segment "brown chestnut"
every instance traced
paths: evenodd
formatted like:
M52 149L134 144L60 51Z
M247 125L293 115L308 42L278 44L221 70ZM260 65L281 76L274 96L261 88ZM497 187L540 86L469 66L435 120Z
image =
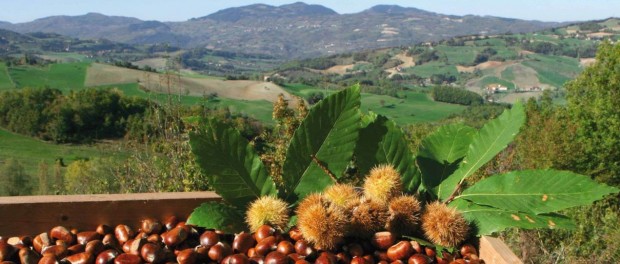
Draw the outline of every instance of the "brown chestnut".
M378 232L374 234L371 240L372 245L376 248L379 249L386 250L390 247L396 242L396 238L395 237L391 232L387 231L382 231L384 232Z
M101 239L101 235L98 233L94 231L84 231L86 232L81 232L76 235L77 239L77 243L80 244L86 245L88 242Z
M276 231L274 228L268 225L262 225L255 231L254 236L255 239L257 243L259 243L265 238L275 235Z
M138 264L142 263L142 262L141 258L137 255L123 253L114 258L114 264Z
M114 259L119 255L119 252L115 249L108 249L98 254L95 261L96 264L110 264L114 263Z
M278 243L276 251L277 251L285 255L288 255L292 253L295 253L295 249L293 244L289 241L287 240L283 240Z
M155 219L149 218L142 220L140 230L147 235L160 233L163 228L163 226L160 222Z
M197 255L194 249L189 248L191 249L186 249L179 252L176 259L179 264L191 264L196 263L197 259Z
M115 236L117 240L120 244L123 244L134 237L136 235L135 234L132 228L126 225L120 224L115 227L114 232Z
M266 256L268 253L277 249L276 239L274 236L270 236L263 239L256 245L255 250L258 255Z
M101 241L102 240L94 240L87 243L84 251L90 253L94 255L92 256L96 256L100 253L105 250L105 247Z
M232 246L235 253L240 253L247 254L248 250L253 247L254 247L256 243L254 239L251 234L243 232L241 233L236 235L233 242Z
M226 243L220 242L217 244L212 246L209 250L208 255L210 259L217 262L221 262L225 257L232 254L232 250L230 246Z
M466 257L470 255L470 254L474 254L476 255L478 254L476 249L473 245L469 244L465 244L461 246L460 251L461 256Z
M408 264L428 264L432 263L432 259L427 256L422 254L413 254L408 260Z
M165 244L169 247L173 247L180 244L181 243L186 240L189 234L189 233L185 227L176 227L162 234L161 235L162 239L164 243Z
M250 262L249 258L244 254L235 254L227 257L223 260L222 264L249 264Z
M47 232L45 232L35 236L35 238L33 240L33 247L35 250L36 251L40 253L42 249L53 244L53 243Z
M97 225L96 232L102 236L104 236L108 234L112 234L114 231L114 230L111 226L103 224Z
M19 250L19 258L21 263L24 264L36 264L40 261L40 257L36 252L29 248L23 248Z
M288 264L289 260L288 256L276 251L273 251L266 255L266 256L264 260L264 264Z
M86 252L82 252L77 254L67 256L67 257L60 261L61 263L82 264L89 264L94 262L94 256L91 254Z
M414 254L414 250L410 242L406 241L401 241L387 249L387 255L390 261L403 260L407 260L410 256Z
M303 239L303 235L299 228L297 226L293 226L289 231L289 236L293 241L297 241L301 239Z
M65 241L68 245L72 245L75 241L74 236L71 232L70 230L63 226L56 226L50 230L50 237L51 237L57 240L61 240Z

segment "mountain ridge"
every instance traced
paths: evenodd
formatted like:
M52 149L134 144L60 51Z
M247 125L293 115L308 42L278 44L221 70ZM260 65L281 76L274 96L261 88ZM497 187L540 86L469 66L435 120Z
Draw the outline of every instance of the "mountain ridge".
M275 6L258 4L224 9L203 17L177 22L146 21L131 17L109 16L98 13L90 13L79 16L52 16L24 23L8 24L0 23L0 27L21 33L43 32L60 34L81 39L91 39L104 38L114 41L131 44L147 44L164 43L185 48L208 47L212 49L264 54L287 58L300 58L349 52L358 50L407 45L414 43L439 40L455 36L475 34L497 34L507 32L531 32L561 25L561 23L523 20L471 15L463 16L444 15L415 8L395 5L378 5L357 13L349 14L340 14L324 6L297 2L290 4Z

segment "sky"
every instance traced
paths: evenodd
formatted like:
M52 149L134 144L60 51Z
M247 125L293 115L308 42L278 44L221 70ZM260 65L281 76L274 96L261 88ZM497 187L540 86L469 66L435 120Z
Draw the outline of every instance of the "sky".
M383 1L361 0L308 0L304 3L323 5L341 14L359 12L378 4L392 4L407 7L413 7L434 12L451 15L489 15L503 17L557 22L602 19L610 17L620 17L620 0L467 0L395 0ZM261 3L277 6L294 2L299 0L150 0L0 0L0 21L7 21L13 23L27 22L40 18L57 15L82 15L92 11L108 15L135 17L144 20L175 21L183 21L193 18L205 16L225 8Z

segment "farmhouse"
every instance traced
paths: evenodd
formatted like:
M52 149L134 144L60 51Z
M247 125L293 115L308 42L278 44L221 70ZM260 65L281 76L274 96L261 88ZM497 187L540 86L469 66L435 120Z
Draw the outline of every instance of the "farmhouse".
M486 91L491 94L501 92L506 92L508 91L508 87L504 86L500 84L494 83L495 84L490 84L486 86Z

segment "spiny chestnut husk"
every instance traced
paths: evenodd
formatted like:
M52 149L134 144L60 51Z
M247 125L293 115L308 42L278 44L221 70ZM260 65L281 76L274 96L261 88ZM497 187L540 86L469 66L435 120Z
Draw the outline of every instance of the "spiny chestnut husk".
M341 207L347 210L351 210L358 202L360 197L354 186L349 184L335 184L326 188L323 195L326 199L334 205Z
M280 199L269 196L264 196L251 203L246 215L246 221L252 230L256 230L263 225L268 225L281 230L285 229L289 220L289 213L288 204L284 201Z
M386 222L389 216L388 208L384 205L373 200L362 198L358 206L353 209L351 216L350 231L350 235L355 237L368 238L378 231L382 231L386 224Z
M449 247L455 247L466 239L469 229L469 225L460 212L453 208L449 208L445 204L438 202L434 202L427 205L422 216L422 227L426 237L436 244Z
M402 190L402 183L400 175L391 165L379 165L371 170L364 183L364 196L369 199L383 204L387 204L391 198L401 194Z
M347 222L347 217L342 208L332 205L320 196L311 195L300 203L297 211L298 221L297 225L303 236L307 241L314 244L316 248L326 250L335 249L337 245L343 241L345 225Z
M393 198L389 203L389 215L390 215L386 224L386 229L394 234L403 235L413 235L419 228L421 208L420 202L418 201L416 197L408 195L403 195Z

